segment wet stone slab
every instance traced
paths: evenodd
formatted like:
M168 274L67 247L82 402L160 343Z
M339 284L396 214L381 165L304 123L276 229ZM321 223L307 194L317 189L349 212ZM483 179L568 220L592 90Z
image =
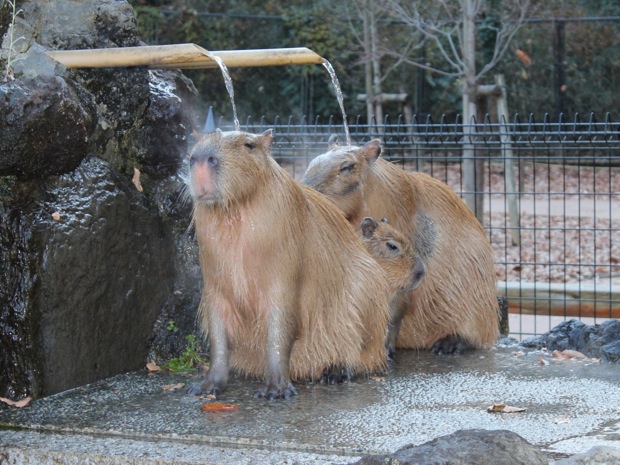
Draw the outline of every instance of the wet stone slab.
M238 405L240 409L230 412L202 412L200 408L207 400L188 396L184 390L165 391L163 386L196 381L186 377L164 373L149 375L146 370L122 375L35 401L24 409L0 408L0 425L7 429L0 431L0 446L19 445L26 448L32 431L49 434L48 443L59 434L66 438L86 435L92 437L93 448L97 441L114 441L117 447L135 441L156 441L163 460L161 444L184 444L186 453L193 447L262 451L266 454L286 452L306 454L307 461L332 463L337 456L342 464L353 461L361 455L390 453L408 444L420 444L460 429L506 429L513 431L557 458L582 452L597 444L620 447L620 366L579 360L554 361L549 355L532 352L517 356L514 348L499 348L494 350L473 352L460 356L437 356L424 352L402 351L385 378L361 378L342 385L296 384L300 396L287 400L269 401L251 398L258 381L232 377L227 390L216 401ZM487 413L487 407L498 402L527 409L520 413ZM539 357L549 361L548 365L540 364Z

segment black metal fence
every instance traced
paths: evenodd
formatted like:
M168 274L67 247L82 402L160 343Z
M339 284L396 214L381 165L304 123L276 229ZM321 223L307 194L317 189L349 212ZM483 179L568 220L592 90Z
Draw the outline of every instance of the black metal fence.
M446 183L461 196L477 196L483 209L479 216L494 248L499 293L509 298L511 336L520 338L542 333L566 319L577 318L591 325L610 318L620 318L620 123L607 115L599 122L592 114L582 120L577 114L568 119L562 115L553 122L546 115L539 121L532 116L525 118L515 115L511 119L501 118L499 122L487 119L464 126L461 121L429 118L407 122L400 118L367 125L356 122L349 125L351 144L358 145L376 137L383 141L383 156L406 169L425 172ZM273 127L275 136L273 156L299 180L311 158L326 150L328 137L335 133L344 139L343 126L334 122L291 118L271 120L248 118L241 126L243 130L257 133ZM482 169L477 171L479 191L470 193L464 190L463 153L470 153ZM231 126L220 121L223 130ZM465 145L474 151L462 152Z

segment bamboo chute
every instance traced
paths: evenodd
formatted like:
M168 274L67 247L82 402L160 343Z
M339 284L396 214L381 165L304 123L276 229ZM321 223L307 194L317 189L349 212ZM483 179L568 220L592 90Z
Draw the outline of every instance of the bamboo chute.
M212 56L219 57L227 67L243 67L276 66L307 64L323 64L326 60L309 49L304 47L294 48L265 49L223 51L209 51L195 44L182 44L95 49L73 50L56 50L46 52L50 57L70 68L126 67L127 66L146 66L153 69L170 68L186 69L217 68L218 64Z

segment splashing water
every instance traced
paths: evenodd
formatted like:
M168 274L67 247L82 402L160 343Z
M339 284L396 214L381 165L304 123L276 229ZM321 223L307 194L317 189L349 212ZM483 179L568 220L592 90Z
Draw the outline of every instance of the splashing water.
M207 55L217 63L222 73L224 79L225 85L229 95L232 106L233 114L233 118L234 126L237 131L240 131L240 124L238 119L234 97L234 89L232 80L229 72L227 67L223 61L220 57L213 54L207 53Z
M351 145L350 133L347 121L347 117L345 112L343 94L337 77L335 71L333 67L329 61L326 60L322 63L328 72L331 78L335 91L338 102L339 103L343 118L343 126L345 134L346 145L349 146Z

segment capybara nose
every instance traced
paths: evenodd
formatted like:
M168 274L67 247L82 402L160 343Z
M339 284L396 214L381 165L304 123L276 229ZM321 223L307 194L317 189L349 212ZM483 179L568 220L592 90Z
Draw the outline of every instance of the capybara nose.
M214 151L210 150L206 150L201 152L193 153L190 158L190 167L192 167L196 164L206 164L207 168L213 169L217 168L220 164L221 160L221 155Z

